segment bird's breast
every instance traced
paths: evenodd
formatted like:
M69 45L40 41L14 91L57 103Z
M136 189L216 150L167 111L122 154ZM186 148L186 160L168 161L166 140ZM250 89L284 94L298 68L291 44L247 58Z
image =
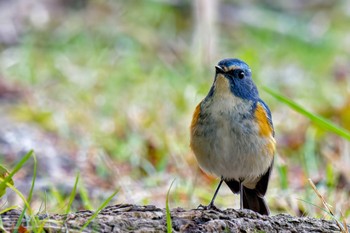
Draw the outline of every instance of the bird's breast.
M273 156L272 150L265 149L271 142L269 137L261 137L261 129L254 119L252 112L253 101L240 99L232 95L217 95L203 101L197 108L197 119L195 123L192 122L191 133L191 146L201 167L206 171L225 178L238 179L242 177L252 180L264 173L268 168L271 163Z

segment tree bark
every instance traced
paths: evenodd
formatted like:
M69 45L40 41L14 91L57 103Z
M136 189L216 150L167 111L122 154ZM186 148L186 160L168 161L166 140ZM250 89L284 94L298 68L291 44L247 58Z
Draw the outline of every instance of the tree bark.
M299 233L304 232L341 232L335 221L322 220L308 217L295 217L285 214L280 214L273 216L263 216L249 210L236 210L232 209L220 210L185 210L181 208L171 209L172 227L173 232L295 232ZM161 209L150 205L146 206L142 206L126 204L120 204L104 208L83 232L166 232L167 230L165 209ZM75 213L71 213L67 215L51 214L39 214L36 216L39 221L37 225L30 223L30 219L24 219L22 222L22 229L33 230L37 229L43 226L45 232L81 232L80 229L93 214L95 212L89 211L80 211ZM18 210L12 210L1 214L2 228L0 223L0 232L13 232L14 227L21 212Z

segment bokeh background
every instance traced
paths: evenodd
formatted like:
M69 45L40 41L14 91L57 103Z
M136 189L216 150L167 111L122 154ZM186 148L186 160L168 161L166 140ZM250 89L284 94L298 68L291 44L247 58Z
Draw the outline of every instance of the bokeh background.
M0 163L11 170L24 154L33 148L38 161L38 166L32 208L41 211L60 213L64 210L78 173L80 177L77 194L71 210L96 209L114 190L120 190L111 203L153 204L164 208L167 191L174 180L169 199L170 207L194 208L210 201L218 180L201 172L189 147L189 126L195 106L207 93L213 81L215 64L223 58L236 57L245 60L250 66L261 95L272 111L278 150L267 197L272 212L317 217L330 217L306 179L311 178L337 214L341 212L349 219L350 146L348 141L317 126L263 90L264 86L282 94L312 112L323 116L346 129L350 129L350 96L349 92L350 62L350 2L318 0L306 1L271 1L149 0L145 1L63 0L0 0ZM14 178L15 185L25 196L29 191L33 174L33 161L29 160ZM237 208L240 200L224 185L215 203L221 208ZM1 209L13 205L24 206L17 194L10 190L0 201Z

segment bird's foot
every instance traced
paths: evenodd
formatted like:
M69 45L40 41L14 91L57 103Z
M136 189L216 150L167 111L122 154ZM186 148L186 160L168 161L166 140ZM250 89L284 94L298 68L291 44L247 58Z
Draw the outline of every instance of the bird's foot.
M197 207L197 210L214 210L218 211L220 209L218 208L213 204L211 202L210 204L206 206L201 204Z

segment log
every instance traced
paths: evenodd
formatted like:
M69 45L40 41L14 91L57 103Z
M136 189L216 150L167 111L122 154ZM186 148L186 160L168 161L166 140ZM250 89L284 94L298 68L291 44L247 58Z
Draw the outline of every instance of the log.
M173 232L295 232L299 233L306 232L340 232L340 229L334 221L311 218L312 217L295 217L285 214L280 214L273 216L263 216L250 210L236 210L232 209L220 210L205 210L197 209L187 210L180 208L171 209L172 227ZM166 210L150 205L143 206L127 204L119 204L104 208L97 216L82 232L167 232ZM66 215L56 214L41 214L35 215L40 222L36 226L30 222L29 218L22 220L22 230L35 231L42 224L45 232L81 232L81 228L93 214L95 212L89 211L80 211ZM0 215L2 222L2 231L9 232L13 232L15 226L18 218L21 213L19 210L10 210Z

